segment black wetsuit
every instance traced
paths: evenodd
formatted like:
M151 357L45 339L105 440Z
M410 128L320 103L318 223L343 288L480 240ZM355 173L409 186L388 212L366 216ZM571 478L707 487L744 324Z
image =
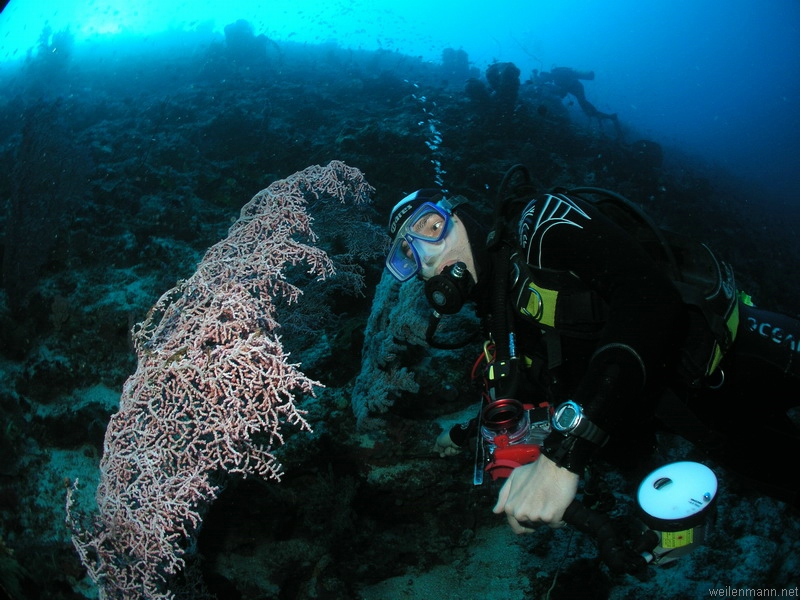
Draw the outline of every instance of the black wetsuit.
M567 274L598 296L605 305L601 325L592 335L569 323L568 315L559 315L557 351L552 350L554 336L530 319L516 318L513 326L520 339L519 345L533 360L528 382L553 405L571 399L582 405L588 417L611 436L603 450L590 442L553 432L544 444L544 454L577 474L600 452L613 459L631 458L646 449L637 445L651 443L657 426L668 428L690 439L713 457L778 498L797 503L799 482L783 473L784 459L800 452L800 435L784 413L799 402L796 387L800 374L800 321L740 304L740 324L735 342L723 360L713 387L688 385L678 374L675 363L688 334L687 310L675 286L637 241L582 198L547 194L532 200L523 212L517 227L524 260L532 267Z

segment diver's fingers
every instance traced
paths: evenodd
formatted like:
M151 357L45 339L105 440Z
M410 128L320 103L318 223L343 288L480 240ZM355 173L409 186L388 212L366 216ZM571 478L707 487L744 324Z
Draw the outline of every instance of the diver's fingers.
M505 511L506 503L510 494L511 488L511 482L515 473L513 471L509 477L503 485L498 495L498 500L493 510L494 513L499 514Z

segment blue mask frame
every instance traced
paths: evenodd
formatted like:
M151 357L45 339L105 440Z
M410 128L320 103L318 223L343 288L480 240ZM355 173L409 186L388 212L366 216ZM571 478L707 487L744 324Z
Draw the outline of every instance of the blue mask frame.
M435 244L441 241L448 234L452 227L451 212L439 205L430 202L426 202L418 208L411 215L402 225L395 237L386 259L386 267L397 280L404 282L411 278L420 271L422 264L418 244L421 242L429 244ZM425 235L413 230L413 225L418 222L421 217L434 212L444 219L444 225L438 233L434 236Z

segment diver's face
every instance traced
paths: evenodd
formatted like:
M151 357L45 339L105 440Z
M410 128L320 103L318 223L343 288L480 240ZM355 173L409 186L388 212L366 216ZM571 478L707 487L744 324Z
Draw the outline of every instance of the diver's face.
M420 262L419 276L425 280L441 273L445 268L458 262L464 262L473 278L477 282L477 275L475 269L474 261L466 229L463 223L456 215L452 215L449 229L444 237L437 242L429 242L415 239L414 243Z
M418 208L406 222L401 226L389 251L386 262L387 267L394 277L401 281L405 281L416 275L425 280L441 273L444 268L457 262L464 262L475 280L476 279L473 258L465 226L459 218L436 204L426 202Z

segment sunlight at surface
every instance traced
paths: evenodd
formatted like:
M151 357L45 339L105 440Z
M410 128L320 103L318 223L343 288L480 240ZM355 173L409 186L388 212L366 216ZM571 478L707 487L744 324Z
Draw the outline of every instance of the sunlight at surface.
M512 48L517 48L517 54L531 54L530 28L536 25L546 28L556 24L559 13L564 15L564 2L555 2L547 6L514 0L504 3L504 11L465 11L463 1L444 0L434 3L417 0L343 0L323 3L318 0L237 1L213 3L201 3L178 0L141 0L134 3L122 0L111 1L43 0L35 3L24 0L12 0L0 16L0 60L23 57L35 44L42 28L46 23L55 31L69 29L78 42L100 35L121 33L147 35L175 29L190 31L210 24L213 31L221 33L226 25L240 19L249 21L257 33L263 33L275 39L314 43L335 41L344 46L369 50L393 50L437 60L446 46L463 47L487 63L494 58L506 60Z

